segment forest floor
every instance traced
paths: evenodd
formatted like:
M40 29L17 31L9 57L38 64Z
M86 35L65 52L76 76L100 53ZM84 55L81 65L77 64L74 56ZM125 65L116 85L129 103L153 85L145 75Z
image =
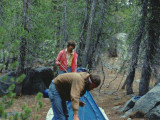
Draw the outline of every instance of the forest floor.
M103 81L103 72L105 73L105 77L103 86L102 86L99 94L98 90L99 92L99 88L96 89L91 92L98 106L102 108L105 112L109 120L126 120L129 118L121 118L121 116L125 113L119 113L117 110L123 107L123 106L131 97L132 96L127 96L126 93L125 89L121 89L122 86L126 78L126 74L118 74L117 75L118 71L115 66L119 67L120 63L120 60L117 58L109 58L111 59L107 59L107 61L103 61L107 64L103 66L107 66L110 65L109 67L103 68L104 69L102 72L102 69L100 66L96 68L98 69L92 70L92 72L97 73L100 75L101 75ZM35 99L35 95L31 95L23 96L16 98L14 103L12 107L6 111L11 112L15 111L19 112L22 111L22 106L25 104L27 104L29 108L35 109L34 108L35 103L36 105ZM40 117L40 119L38 120L45 120L47 113L51 106L48 98L43 98L44 107L38 112L33 112L33 116L35 115L39 115ZM138 94L138 89L140 77L140 72L136 72L135 82L133 84L134 95ZM144 120L144 118L132 118L132 120ZM34 120L34 118L29 119L32 120Z

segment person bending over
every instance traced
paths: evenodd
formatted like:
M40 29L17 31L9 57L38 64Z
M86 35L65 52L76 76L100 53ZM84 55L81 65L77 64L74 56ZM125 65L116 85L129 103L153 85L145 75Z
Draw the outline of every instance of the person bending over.
M72 103L72 107L74 116L74 120L79 120L78 113L79 106L83 106L82 107L86 104L84 102L80 101L79 100L80 97L84 95L86 91L89 91L99 86L101 82L100 77L99 75L94 74L90 74L86 72L73 72L71 73L66 73L58 75L51 83L49 87L49 91L48 93L51 104L53 111L55 120L68 120L68 113L66 103L66 101L71 101Z

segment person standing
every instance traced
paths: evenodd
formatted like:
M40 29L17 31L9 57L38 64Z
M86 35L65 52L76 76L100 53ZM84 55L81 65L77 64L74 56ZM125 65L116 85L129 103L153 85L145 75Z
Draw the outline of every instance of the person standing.
M74 49L76 45L77 44L73 41L68 41L67 49L64 49L60 51L57 57L56 61L56 65L59 67L58 74L62 74L68 72L76 72L77 66L77 57L78 55L75 51L74 53Z
M79 108L80 105L82 107L86 104L78 99L84 95L86 91L88 91L92 90L100 85L101 82L100 77L99 75L94 74L90 74L86 72L73 72L71 73L67 73L58 75L51 83L49 88L49 92L48 93L54 115L54 119L51 120L68 120L68 114L65 113L69 112L67 110L66 101L71 101L72 103L72 107L74 116L74 120L79 120L78 112Z

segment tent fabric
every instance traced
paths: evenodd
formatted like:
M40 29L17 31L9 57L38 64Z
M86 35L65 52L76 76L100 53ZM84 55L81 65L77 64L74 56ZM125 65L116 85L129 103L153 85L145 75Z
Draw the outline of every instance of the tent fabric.
M87 90L84 96L80 98L80 101L82 101L86 103L87 104L83 107L79 107L79 119L82 120L106 120L106 119L100 110L93 98L90 92L88 91ZM73 115L72 106L71 102L68 102L67 105L69 113L69 120L73 120Z
M107 117L107 116L102 109L100 111L100 109L94 100L90 92L88 91L87 90L83 97L80 98L80 101L82 101L86 103L87 104L83 107L79 107L79 119L82 120L110 120ZM67 106L69 114L69 116L68 120L73 120L73 116L72 103L68 101L67 102ZM49 110L47 115L46 120L52 120L53 114L53 112L51 113L50 114L51 110Z

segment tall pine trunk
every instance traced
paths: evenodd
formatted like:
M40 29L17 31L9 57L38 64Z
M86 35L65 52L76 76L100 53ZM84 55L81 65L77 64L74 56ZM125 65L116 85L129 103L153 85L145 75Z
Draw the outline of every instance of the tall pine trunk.
M95 16L96 6L97 0L93 0L91 9L90 13L88 26L87 35L85 46L85 48L82 59L82 67L86 67L86 66L88 62L88 56L89 52L88 54L90 47L91 35L92 31L94 16Z
M77 50L78 56L78 61L81 65L82 61L82 57L83 53L82 53L85 46L84 45L85 40L86 36L85 33L87 32L87 28L89 15L88 16L89 10L89 6L90 8L89 1L90 0L86 0L86 6L84 16L84 20L82 21L82 25L79 38Z
M63 15L64 19L63 23L64 33L64 41L67 42L68 41L68 37L67 24L67 7L66 0L64 0L64 11Z
M94 46L93 47L91 56L92 56L90 60L89 58L89 64L90 62L93 67L93 65L96 66L97 65L99 60L100 54L99 55L100 51L100 47L102 44L101 39L102 41L101 37L102 33L102 28L104 23L104 19L106 11L106 7L107 1L104 1L101 7L101 15L98 26L96 36L94 42Z
M123 87L124 87L126 83L126 90L127 94L132 94L133 92L132 85L134 80L135 74L135 70L137 65L139 50L140 45L142 37L144 32L145 24L147 13L148 0L144 0L143 5L142 12L142 16L139 29L137 38L133 41L133 45L132 56L131 63L128 75L127 74L126 82L125 82Z
M17 77L18 77L23 74L25 73L25 69L26 57L27 40L26 36L22 36L21 38L19 52L19 59L18 61L19 63L17 71ZM22 19L23 29L26 33L29 32L28 23L29 22L27 18L28 18L27 14L29 7L30 0L23 0L23 15ZM22 91L22 83L17 83L16 86L16 90L15 88L16 95L20 95Z
M160 0L150 0L150 4L151 14L149 22L148 34L148 38L146 43L147 49L146 47L146 52L144 60L144 64L143 65L141 79L139 87L139 95L142 96L148 92L149 91L149 87L150 79L152 70L151 66L152 68L154 58L156 53L157 45L158 45L160 32L159 33L160 23L159 25L160 19L160 12L159 14L160 8L159 9L160 4Z
M2 0L0 0L0 18L1 16L0 23L0 27L2 25L3 19L3 15L2 4Z

